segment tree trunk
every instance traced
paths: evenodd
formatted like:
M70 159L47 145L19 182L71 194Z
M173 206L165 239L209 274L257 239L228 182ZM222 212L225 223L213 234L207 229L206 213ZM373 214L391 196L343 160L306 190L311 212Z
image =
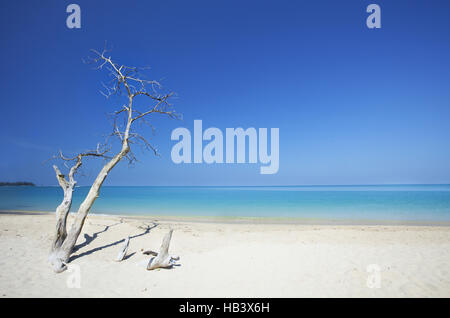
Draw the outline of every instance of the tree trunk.
M58 273L65 271L67 268L66 264L68 263L71 254L79 235L80 234L86 218L92 206L99 195L100 189L108 174L115 165L128 153L129 149L128 143L125 140L121 151L108 162L101 170L90 189L86 197L80 206L70 230L61 246L56 249L53 254L52 263L54 271Z

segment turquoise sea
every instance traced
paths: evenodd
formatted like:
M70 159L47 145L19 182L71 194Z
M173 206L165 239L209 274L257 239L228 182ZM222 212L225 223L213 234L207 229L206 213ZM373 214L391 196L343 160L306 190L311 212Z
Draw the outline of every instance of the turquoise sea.
M325 219L433 221L450 221L450 185L378 185L374 186L305 186L217 187L132 187L106 186L102 188L100 195L90 213L130 215L187 216L228 217L268 217L275 218L292 217ZM30 211L54 211L62 198L62 190L58 187L20 187L0 187L0 210L7 211L15 210ZM75 190L72 211L76 210L89 189L88 187L79 187Z

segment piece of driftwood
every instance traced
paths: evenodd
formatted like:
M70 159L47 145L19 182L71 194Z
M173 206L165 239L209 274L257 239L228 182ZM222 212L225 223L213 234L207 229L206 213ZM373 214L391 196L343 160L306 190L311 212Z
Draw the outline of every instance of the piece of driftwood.
M123 260L126 255L129 245L130 237L128 236L125 240L125 241L120 250L119 253L116 258L115 261L119 262Z
M178 256L170 256L168 253L170 242L172 236L173 230L171 229L164 237L159 252L156 256L151 258L147 266L147 270L151 270L159 268L169 268L176 264L176 261L180 260ZM154 251L152 254L153 255Z

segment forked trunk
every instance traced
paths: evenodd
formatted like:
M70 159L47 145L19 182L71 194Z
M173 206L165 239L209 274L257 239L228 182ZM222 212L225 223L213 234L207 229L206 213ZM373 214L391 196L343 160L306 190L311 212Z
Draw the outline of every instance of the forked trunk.
M51 256L51 263L55 272L59 273L65 271L67 268L67 264L73 249L84 224L86 218L92 206L99 195L100 189L108 174L115 165L128 153L129 149L127 143L124 143L122 150L107 163L105 165L97 176L86 197L79 208L74 221L68 233L60 246L54 250Z

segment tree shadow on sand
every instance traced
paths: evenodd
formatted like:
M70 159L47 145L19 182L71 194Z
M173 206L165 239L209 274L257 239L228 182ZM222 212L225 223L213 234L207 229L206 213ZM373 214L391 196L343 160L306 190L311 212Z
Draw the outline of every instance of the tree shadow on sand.
M98 237L98 235L107 231L112 227L115 226L119 225L123 223L123 222L122 218L119 222L111 225L105 225L105 228L101 231L95 232L91 237L89 234L85 233L84 236L85 241L83 243L76 245L73 249L72 253L74 253L84 247L88 245L94 240Z
M121 239L112 243L95 248L77 255L72 255L69 260L69 263L76 259L81 257L86 256L91 254L109 247L115 246L125 241L125 239ZM87 245L91 243L99 234L107 231L111 227L123 223L122 220L120 222L109 226L106 226L104 230L95 233L91 236L85 234L85 242L75 247L74 252ZM158 224L153 222L152 226L148 225L143 232L129 237L131 239L136 238L147 234L154 228L158 226ZM129 255L124 259L127 259L136 253L132 253L134 254ZM138 227L141 228L143 227Z

